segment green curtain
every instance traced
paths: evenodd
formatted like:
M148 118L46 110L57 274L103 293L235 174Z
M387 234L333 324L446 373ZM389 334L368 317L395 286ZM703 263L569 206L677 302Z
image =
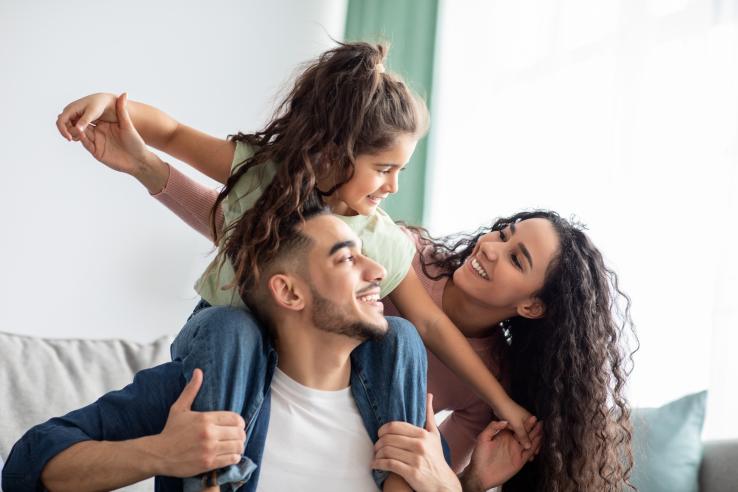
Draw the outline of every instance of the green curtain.
M345 33L345 41L388 41L391 45L387 62L388 69L401 75L415 91L419 93L430 105L432 85L438 6L438 0L349 0L348 4ZM428 174L428 136L419 142L412 159L399 180L400 192L385 201L383 208L396 220L402 220L412 224L422 224L424 219L426 181Z

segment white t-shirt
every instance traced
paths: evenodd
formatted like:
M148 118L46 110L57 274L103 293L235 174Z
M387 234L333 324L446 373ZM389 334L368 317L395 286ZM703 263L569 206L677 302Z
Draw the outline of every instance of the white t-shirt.
M373 444L366 430L349 388L336 391L323 391L305 387L277 368L271 383L271 412L257 490L261 492L301 491L338 492L352 491L359 492L374 492L378 490L371 476L371 464L373 457Z

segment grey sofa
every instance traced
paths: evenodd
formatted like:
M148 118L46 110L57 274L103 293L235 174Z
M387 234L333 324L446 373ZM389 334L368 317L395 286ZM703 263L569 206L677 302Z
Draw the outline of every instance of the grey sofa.
M122 387L131 382L135 373L143 369L169 360L169 337L163 337L150 343L143 344L122 340L95 340L45 339L0 332L0 406L0 458L6 459L14 442L31 426L92 402L105 392ZM738 440L706 442L700 473L700 491L705 492L738 492ZM125 488L126 491L153 490L153 482L148 481Z

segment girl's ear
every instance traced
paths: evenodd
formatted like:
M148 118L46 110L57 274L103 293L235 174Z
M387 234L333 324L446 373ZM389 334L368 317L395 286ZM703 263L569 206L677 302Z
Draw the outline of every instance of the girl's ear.
M530 319L537 319L542 317L545 313L545 306L542 301L537 298L533 297L519 304L516 309L519 316Z
M270 294L277 305L288 310L297 311L304 309L305 305L305 298L300 285L293 276L285 274L275 274L268 280L267 285Z

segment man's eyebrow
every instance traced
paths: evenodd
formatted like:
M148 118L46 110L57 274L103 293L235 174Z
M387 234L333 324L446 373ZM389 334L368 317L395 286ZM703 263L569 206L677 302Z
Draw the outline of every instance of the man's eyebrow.
M327 256L331 256L338 251L344 248L352 248L356 247L356 242L352 240L345 240L347 241L342 241L334 244L331 248Z

